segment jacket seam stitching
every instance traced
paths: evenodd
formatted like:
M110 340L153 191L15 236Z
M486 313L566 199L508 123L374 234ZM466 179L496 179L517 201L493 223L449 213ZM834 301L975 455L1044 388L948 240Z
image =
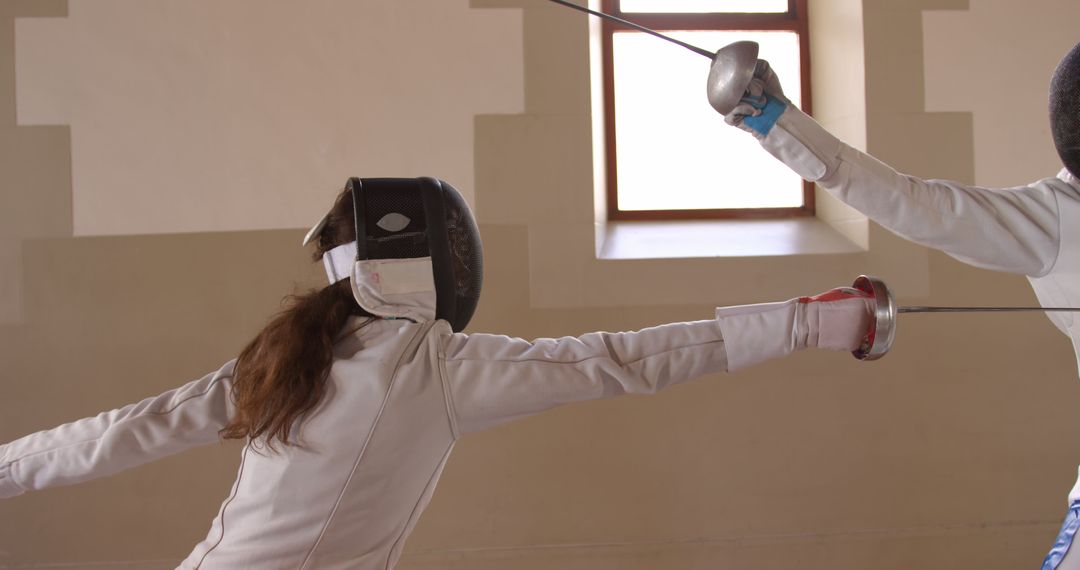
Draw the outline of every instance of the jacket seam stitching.
M447 362L464 362L473 361L518 363L533 362L548 364L579 364L593 360L602 359L616 360L610 355L596 355L576 360L557 360L537 358L513 359L498 359L475 357L448 358ZM661 355L686 349L690 349L719 343L723 343L723 338L668 348L620 363L624 366L631 365Z
M170 414L180 407L182 404L195 399L204 397L212 391L214 387L223 377L219 377L213 379L205 391L199 394L191 396L179 402L170 409L163 411L155 411L151 410L136 416L122 419L110 425L106 430L114 428L124 424L129 423L147 415L162 416ZM33 453L12 459L9 465L14 465L21 461L33 458L40 455L54 452L90 443L94 443L99 441L105 437L104 434L93 438L67 444ZM231 379L231 375L227 377Z
M246 464L246 460L251 444L250 439L248 443L244 448L239 473L230 496L223 505L220 512L221 524L221 533L216 543L206 551L195 566L195 570L199 570L205 561L206 557L210 554L223 542L226 529L226 509L238 495L241 482Z
M458 420L456 407L448 378L448 373L446 369L446 364L445 347L440 337L438 347L438 364L440 380L443 389L446 408L453 438L455 441L460 438L461 433L458 424Z
M344 495L352 480L380 423L381 417L385 411L394 387L398 378L398 373L413 341L427 332L435 322L431 321L430 325L420 327L416 334L400 355L395 367L385 395L373 423L372 427L359 451L349 474L338 493L337 497L318 535L299 566L301 570L308 567L309 562L320 544L330 526L343 499Z

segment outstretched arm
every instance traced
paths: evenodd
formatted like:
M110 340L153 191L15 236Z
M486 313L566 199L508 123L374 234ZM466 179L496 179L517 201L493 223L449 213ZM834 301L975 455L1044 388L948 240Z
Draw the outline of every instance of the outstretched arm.
M575 337L531 340L484 334L455 334L444 337L442 352L443 369L460 431L475 431L568 403L627 394L651 394L666 387L710 373L730 372L810 346L854 351L866 334L870 325L869 306L863 294L846 289L811 298L805 297L784 302L717 309L714 320L669 324L632 332L613 333L597 332Z
M1028 186L1005 189L989 189L941 180L926 180L900 173L878 160L843 143L787 100L766 61L760 61L747 98L724 120L753 134L765 149L805 179L817 183L838 198L902 237L923 245L941 250L964 262L980 267L1034 276L1042 275L1049 271L1057 257L1059 236L1058 208L1054 188L1066 183L1056 179L1047 179Z
M232 361L218 371L164 394L115 410L26 436L0 447L0 499L54 486L69 485L105 476L217 440L219 431L227 422L232 412L230 393L233 365Z

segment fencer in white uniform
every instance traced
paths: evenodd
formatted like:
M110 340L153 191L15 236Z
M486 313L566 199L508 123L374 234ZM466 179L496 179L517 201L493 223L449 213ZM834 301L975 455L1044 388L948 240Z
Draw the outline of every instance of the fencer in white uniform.
M427 256L377 259L355 242L319 247L333 288L343 284L367 314L350 316L333 347L325 397L292 428L298 445L275 445L266 437L245 442L237 476L206 537L179 566L186 569L297 568L383 570L395 566L407 537L430 499L454 443L463 435L568 403L628 394L648 394L703 375L734 371L808 347L853 351L863 342L871 325L870 303L864 295L846 288L782 302L717 309L712 319L663 325L634 332L606 333L530 341L498 335L458 332L466 324L452 314L442 317L436 262ZM101 477L214 441L236 412L235 360L211 374L162 395L0 445L0 498ZM377 219L387 234L367 241L382 248L394 232L413 240L425 232L409 232L403 217L393 213Z
M1026 275L1042 306L1080 307L1080 102L1080 43L1061 60L1050 83L1050 123L1055 145L1064 167L1057 175L1015 188L981 188L944 180L926 180L900 173L878 160L843 143L787 100L774 73L766 62L759 60L748 94L736 108L725 115L725 121L753 134L765 149L805 179L813 182L903 238L942 251L973 266ZM1044 563L1044 569L1080 569L1080 552L1065 557L1080 522L1080 479L1069 494L1069 511L1060 536ZM1070 338L1080 360L1080 316L1067 312L1046 313L1056 327Z

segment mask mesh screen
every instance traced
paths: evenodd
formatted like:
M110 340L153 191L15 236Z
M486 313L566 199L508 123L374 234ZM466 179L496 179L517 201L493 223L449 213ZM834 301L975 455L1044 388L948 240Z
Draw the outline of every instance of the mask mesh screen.
M424 257L428 255L427 245L423 238L423 233L426 229L425 218L422 203L416 199L415 194L402 192L396 188L365 188L365 203L364 214L367 226L366 231L368 238L369 257L373 259L390 259ZM376 224L389 213L398 213L410 219L409 224L402 230L395 232L389 232Z
M1070 50L1058 65L1051 82L1049 100L1049 107L1052 135L1055 146L1064 166L1075 176L1080 177L1080 42Z

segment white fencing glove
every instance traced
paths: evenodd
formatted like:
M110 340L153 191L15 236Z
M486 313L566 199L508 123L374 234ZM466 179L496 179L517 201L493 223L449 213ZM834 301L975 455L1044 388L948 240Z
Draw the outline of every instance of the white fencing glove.
M752 134L760 140L768 134L779 118L791 103L784 95L779 79L767 61L759 59L749 86L739 104L724 117L727 124L738 127Z
M834 350L853 351L857 349L873 328L873 298L867 293L848 287L841 287L810 297L801 297L782 302L717 308L716 315L724 339L729 373L770 359L782 357L805 348L822 348Z

